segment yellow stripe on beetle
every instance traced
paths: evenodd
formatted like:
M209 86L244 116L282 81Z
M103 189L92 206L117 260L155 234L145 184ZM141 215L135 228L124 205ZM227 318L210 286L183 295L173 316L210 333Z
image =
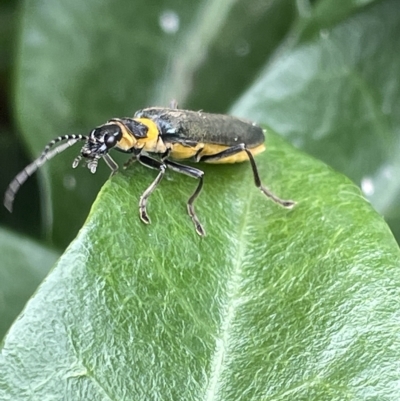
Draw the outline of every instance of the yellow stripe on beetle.
M243 162L250 160L246 152L239 152L239 153L216 160L212 160L205 161L206 163L221 164L230 164ZM206 156L216 154L230 148L225 146L219 145L214 145L206 144L200 154L202 156ZM263 144L253 148L248 149L253 156L259 154L265 150L265 145Z

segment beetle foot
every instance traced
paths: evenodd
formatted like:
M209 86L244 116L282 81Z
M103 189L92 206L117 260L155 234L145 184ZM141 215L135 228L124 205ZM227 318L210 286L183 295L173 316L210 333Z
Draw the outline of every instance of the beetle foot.
M207 234L206 233L202 225L198 219L196 214L194 210L193 204L189 203L188 203L187 207L188 213L192 220L195 226L195 231L196 229L197 234L203 237Z
M139 208L139 213L141 221L146 224L150 224L151 222L149 217L147 213L146 207L146 203L144 199L140 199Z

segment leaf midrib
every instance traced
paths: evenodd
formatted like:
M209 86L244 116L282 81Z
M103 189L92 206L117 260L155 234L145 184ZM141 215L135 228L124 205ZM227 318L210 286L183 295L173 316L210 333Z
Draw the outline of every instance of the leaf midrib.
M224 359L228 346L232 322L236 314L237 302L241 281L242 274L243 260L247 250L246 231L247 226L254 194L255 191L250 191L248 200L242 214L241 223L238 230L238 244L235 254L232 256L234 261L232 270L230 274L227 278L226 293L226 301L220 324L220 331L219 336L216 336L214 353L210 359L211 360L209 372L210 372L210 378L205 393L204 401L213 401L217 399L221 375L224 369Z

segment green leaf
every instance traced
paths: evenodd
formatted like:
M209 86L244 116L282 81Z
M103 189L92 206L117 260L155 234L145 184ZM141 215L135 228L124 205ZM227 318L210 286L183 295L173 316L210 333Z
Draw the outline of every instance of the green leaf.
M400 219L400 186L399 182L400 164L398 155L400 150L400 83L398 76L400 65L400 9L397 0L386 0L367 7L335 26L326 22L323 30L315 29L315 23L320 27L318 20L325 6L338 6L327 1L319 3L308 26L302 26L302 32L308 39L293 41L270 63L266 65L258 80L235 105L232 112L266 124L285 136L293 143L347 175L363 188L378 211L389 218Z
M353 14L374 3L381 1L382 0L323 0L315 1L313 8L311 6L308 0L299 0L297 3L298 10L301 17L297 27L298 35L296 35L296 39L306 40L311 38L313 35L318 34L325 29L330 28L348 18Z
M296 18L296 4L291 0L252 0L226 1L222 0L206 3L183 39L176 48L164 81L165 93L161 100L167 102L169 97L174 96L191 109L204 109L206 104L208 110L215 112L226 112L232 101L242 94L258 74L260 69L289 31ZM212 96L209 95L212 87ZM221 13L222 8L225 12Z
M153 224L144 226L137 216L137 199L155 175L140 165L109 180L103 188L84 226L6 337L0 358L0 399L44 399L51 397L79 400L165 399L174 400L321 400L398 399L398 378L396 368L400 355L397 318L400 299L400 251L386 224L349 180L286 144L274 134L268 137L268 151L256 158L263 181L278 195L295 199L298 205L290 212L269 201L255 188L248 163L229 166L205 166L206 184L196 205L198 214L208 232L205 238L198 237L185 210L185 202L196 184L189 178L170 172L150 199L148 208Z
M0 339L2 338L12 323L22 310L25 304L42 281L56 260L58 256L56 252L18 235L6 230L0 228L0 251L2 263L0 265Z

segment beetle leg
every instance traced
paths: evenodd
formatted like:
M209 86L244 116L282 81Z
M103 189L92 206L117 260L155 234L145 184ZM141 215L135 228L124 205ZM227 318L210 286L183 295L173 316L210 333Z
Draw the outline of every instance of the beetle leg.
M205 231L196 214L194 208L194 203L201 191L203 186L203 180L204 172L198 169L193 167L180 164L167 159L164 161L167 166L174 171L195 178L199 179L199 183L194 192L190 197L187 203L187 207L188 213L192 220L195 226L196 232L201 236L205 236Z
M135 155L130 158L123 164L123 168L126 169L130 166L135 162L137 161L137 156Z
M124 153L134 154L123 164L123 168L126 169L139 159L139 156L142 150L142 148L132 148L128 150L124 150L116 149L121 151Z
M166 169L166 165L164 163L152 158L148 156L139 154L136 157L139 162L145 166L154 169L158 169L159 172L156 178L144 192L140 198L139 203L139 208L140 218L145 224L149 224L150 220L147 213L146 207L147 201L149 197L153 192L156 188L162 179Z
M205 162L210 161L217 161L222 159L233 155L243 151L247 153L252 169L255 183L256 187L260 189L264 194L278 204L286 208L291 208L295 205L295 201L281 199L274 194L266 187L262 184L254 157L251 152L246 146L245 144L238 144L223 151L214 155L200 156L197 161Z
M118 169L119 168L117 163L108 155L110 154L105 154L103 157L103 158L107 165L111 170L111 176L115 175L117 173Z

